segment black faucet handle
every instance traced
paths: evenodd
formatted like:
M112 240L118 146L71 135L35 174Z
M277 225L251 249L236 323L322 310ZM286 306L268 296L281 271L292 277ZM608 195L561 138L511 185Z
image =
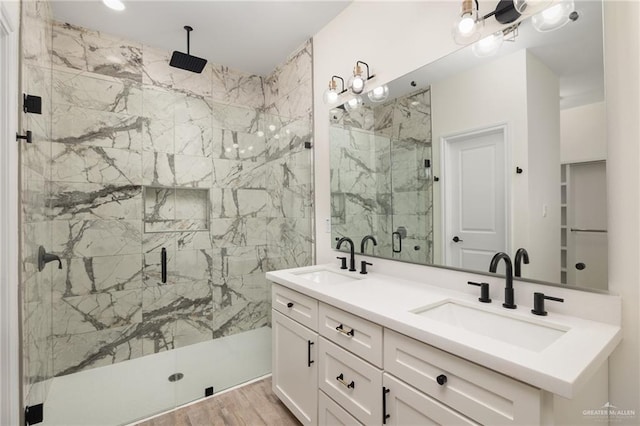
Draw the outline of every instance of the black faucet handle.
M367 265L372 266L372 263L370 263L364 260L362 260L361 263L361 269L360 274L368 274L367 267Z
M484 282L480 283L473 282L469 280L467 284L481 287L481 295L478 300L483 303L491 303L492 300L489 296L489 283Z
M558 302L564 302L564 299L555 297L547 296L539 292L534 292L534 307L531 311L534 315L545 316L548 314L545 308L544 303L545 299Z
M341 260L341 265L340 269L347 269L347 258L345 257L340 257L340 256L336 258L340 260Z

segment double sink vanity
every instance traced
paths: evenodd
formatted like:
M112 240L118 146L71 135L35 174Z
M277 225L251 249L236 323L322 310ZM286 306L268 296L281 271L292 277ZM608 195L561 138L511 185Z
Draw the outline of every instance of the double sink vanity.
M572 399L603 364L621 339L621 329L618 325L555 312L550 304L548 316L532 315L533 300L518 300L519 309L504 309L500 300L482 304L474 287L465 292L372 272L364 274L342 270L336 265L319 265L266 273L272 283L273 387L275 393L303 424L387 424L391 425L432 424L514 425L553 424L553 395Z

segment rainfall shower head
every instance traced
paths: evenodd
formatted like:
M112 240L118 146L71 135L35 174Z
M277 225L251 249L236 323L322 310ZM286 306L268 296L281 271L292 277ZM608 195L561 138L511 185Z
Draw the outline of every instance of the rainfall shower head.
M190 55L190 33L194 29L188 25L183 28L187 31L187 53L176 51L173 52L169 65L174 67L193 72L198 73L202 72L208 60Z

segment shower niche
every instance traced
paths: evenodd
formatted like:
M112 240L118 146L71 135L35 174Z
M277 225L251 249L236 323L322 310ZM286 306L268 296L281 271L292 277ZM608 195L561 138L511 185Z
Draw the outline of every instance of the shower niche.
M209 189L144 186L143 190L144 210L144 232L148 233L196 231L209 231L209 216L210 206Z

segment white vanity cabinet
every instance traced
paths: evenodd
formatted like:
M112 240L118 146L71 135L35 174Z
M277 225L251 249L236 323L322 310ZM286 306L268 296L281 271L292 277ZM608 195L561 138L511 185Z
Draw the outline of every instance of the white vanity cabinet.
M385 425L439 424L444 425L533 425L548 424L544 419L543 391L453 355L290 289L273 284L273 388L275 393L303 424L338 425L342 424Z
M298 419L303 425L316 425L318 409L318 335L316 331L317 327L317 301L304 295L279 286L273 285L272 292L272 386L274 392L278 397ZM302 321L304 325L297 321Z

